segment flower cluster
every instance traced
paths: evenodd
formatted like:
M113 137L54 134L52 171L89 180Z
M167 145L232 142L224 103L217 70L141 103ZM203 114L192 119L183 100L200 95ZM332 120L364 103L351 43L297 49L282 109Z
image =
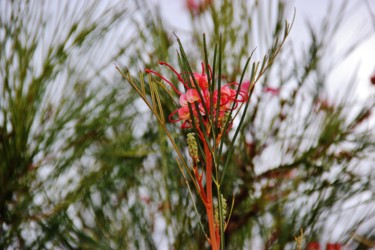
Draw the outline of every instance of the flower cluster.
M199 120L199 115L202 118L204 123L207 124L211 121L215 123L219 128L225 125L226 119L230 111L236 109L239 103L247 101L249 95L242 88L238 91L230 87L239 85L236 83L229 83L222 86L218 89L214 90L210 86L207 75L205 73L204 66L202 63L202 73L198 73L194 72L188 84L185 80L184 82L182 75L175 70L172 66L164 62L160 62L161 65L164 65L171 69L176 75L178 79L183 85L185 89L184 93L179 91L177 87L164 77L155 71L147 69L145 73L152 73L158 76L172 87L175 92L180 96L179 101L180 107L169 115L169 121L174 122L183 121L181 128L191 128L193 124L193 118L197 123ZM212 73L210 67L208 71L212 79ZM177 114L178 118L174 118Z

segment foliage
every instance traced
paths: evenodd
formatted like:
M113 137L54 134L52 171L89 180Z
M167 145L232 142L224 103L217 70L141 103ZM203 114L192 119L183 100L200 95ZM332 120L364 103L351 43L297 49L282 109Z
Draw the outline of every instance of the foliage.
M184 64L195 71L203 60L206 65L220 58L222 64L218 73L227 82L239 82L249 56L253 55L251 63L260 61L258 68L266 67L254 86L247 110L240 111L243 126L238 126L240 119L234 120L234 130L224 139L225 147L220 160L229 158L220 191L230 207L232 199L234 204L225 233L225 249L292 249L296 247L295 237L302 233L302 245L321 240L335 241L353 248L372 245L375 235L371 226L374 220L371 208L375 179L372 171L375 135L371 126L374 98L359 100L352 95L357 76L354 67L352 74L346 76L349 84L343 83L334 98L330 98L327 86L331 83L330 73L361 43L362 39L354 40L343 50L332 55L332 43L345 26L346 8L344 4L320 26L306 25L311 39L306 47L296 48L290 39L278 50L285 27L284 20L293 20L293 9L283 1L206 1L198 8L190 5L191 30L185 32L164 20L158 7L147 1L90 2L78 1L73 4L69 1L49 2L4 0L0 2L0 95L0 249L156 249L161 246L172 249L202 249L209 247L203 230L207 230L204 214L205 208L187 185L194 186L193 182L182 174L175 149L179 147L181 156L188 158L186 131L167 120L177 106L171 93L163 83L143 76L145 68L157 70L158 61L168 61L172 65ZM121 72L130 81L143 83L142 97L151 103L151 112L144 108L140 98L116 70L115 63L119 69L127 66L128 72ZM337 220L342 223L338 238L324 238L326 232L337 231ZM183 53L173 33L180 37L186 57L181 61L175 52ZM254 80L251 68L243 76L243 81ZM176 76L160 69L167 77L177 83ZM237 140L230 144L234 131L238 131ZM214 50L218 43L221 47L221 57ZM278 52L278 57L263 57Z

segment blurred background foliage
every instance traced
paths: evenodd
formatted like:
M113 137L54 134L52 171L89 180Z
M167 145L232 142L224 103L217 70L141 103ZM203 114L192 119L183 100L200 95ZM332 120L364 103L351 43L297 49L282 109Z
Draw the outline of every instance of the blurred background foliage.
M190 29L182 29L163 18L157 1L48 1L2 0L0 4L0 95L0 249L205 249L207 244L183 178L175 160L175 154L163 131L135 93L116 70L115 65L126 67L134 74L151 67L167 75L171 73L156 66L159 60L178 66L176 51L178 47L174 34L180 37L193 67L199 71L203 53L202 33L207 34L209 55L222 33L224 56L222 77L229 82L238 81L246 60L255 48L255 60L260 60L282 34L285 20L293 19L293 1L200 1L201 5L192 5L193 1L186 1L186 9L190 14ZM339 51L333 43L345 28L349 13L346 3L332 4L320 27L308 22L304 26L309 33L306 44L298 47L290 38L276 60L255 88L245 122L236 144L233 158L222 190L227 200L235 200L233 214L226 232L226 249L296 249L295 237L303 230L303 248L312 242L336 242L347 245L351 249L369 249L375 241L374 199L375 181L374 171L375 135L372 116L374 101L373 94L366 99L358 99L354 94L358 78L354 64L333 96L328 92L334 81L330 75L369 35L357 36L342 43ZM183 131L175 124L168 124L177 142L182 148L186 143ZM176 108L167 93L161 92L161 99L166 116Z

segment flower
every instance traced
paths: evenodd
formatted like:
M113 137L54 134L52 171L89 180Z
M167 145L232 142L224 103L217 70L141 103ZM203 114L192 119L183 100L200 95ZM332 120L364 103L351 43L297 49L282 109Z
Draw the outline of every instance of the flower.
M195 12L199 10L199 6L198 5L195 1L196 0L186 0L186 4L187 8L191 11L194 11Z
M192 14L197 15L201 14L202 13L211 5L212 5L212 0L186 0L186 5L188 9Z
M203 90L207 90L208 86L208 81L207 77L203 72L202 74L198 73L193 73L193 77L194 75L195 80L198 84L199 87ZM194 85L194 84L191 78L191 83L193 87Z
M198 121L202 120L206 124L212 122L212 124L218 124L218 128L222 126L223 121L228 120L224 118L228 113L237 108L238 103L246 102L248 98L248 94L243 89L237 90L233 89L232 86L237 86L239 83L228 83L213 91L209 89L209 84L208 77L205 73L204 66L202 62L202 72L200 73L194 72L190 78L190 82L186 83L180 73L179 73L170 65L164 62L160 62L159 64L164 65L173 71L180 83L182 83L186 92L182 92L170 81L157 72L146 68L146 73L151 73L159 77L170 86L179 96L179 108L171 113L169 117L170 122L174 122L183 121L181 128L191 128L193 124L193 120ZM212 76L211 68L208 65L208 73ZM173 118L177 113L178 119Z
M188 105L184 106L178 109L178 115L182 121L185 121L189 119L190 117L190 111L188 106L186 106Z
M342 245L339 243L327 243L326 248L326 250L341 250Z
M280 95L279 94L280 90L278 88L266 87L264 88L264 92L269 93L274 96Z
M186 95L185 93L187 103L185 103L186 106L188 102L189 103L194 104L192 103L196 102L200 100L200 97L198 91L195 89L189 89L188 91L187 89Z
M248 93L251 83L250 85L250 81L246 81L242 83L241 87L241 91L247 93Z
M309 242L306 248L306 250L320 250L320 244L321 243L317 242L313 241L315 242Z

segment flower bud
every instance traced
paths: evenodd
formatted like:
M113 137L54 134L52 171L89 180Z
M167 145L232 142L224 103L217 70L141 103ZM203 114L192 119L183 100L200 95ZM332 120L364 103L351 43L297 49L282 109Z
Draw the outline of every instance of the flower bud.
M221 209L222 217L224 218L221 218L225 221L227 213L227 202L223 195L221 193L221 199L222 205ZM219 211L218 206L219 205L215 204L215 212L214 214L215 224L219 225Z
M198 146L196 141L195 134L193 133L188 133L187 137L188 149L189 153L192 158L196 163L199 162Z

